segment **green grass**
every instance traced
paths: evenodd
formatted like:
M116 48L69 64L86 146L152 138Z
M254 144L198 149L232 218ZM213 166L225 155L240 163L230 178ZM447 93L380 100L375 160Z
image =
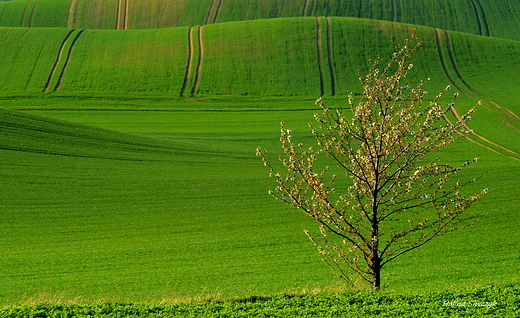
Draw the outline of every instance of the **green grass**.
M346 95L353 91L356 95L362 91L357 79L357 71L367 72L367 59L376 55L387 56L394 50L388 37L409 34L413 26L387 22L344 18L330 18L330 30L325 18L321 18L319 51L321 55L321 66L318 60L317 19L309 17L212 24L202 27L203 55L199 65L198 27L193 29L191 42L187 27L159 29L118 31L102 30L86 30L74 41L80 30L76 30L65 43L63 54L52 80L51 90L59 88L60 94L91 96L106 92L106 97L116 93L122 96L178 98L186 82L185 97L197 90L198 96L234 95L271 96L320 96L322 85L324 95ZM5 44L0 50L9 62L0 66L1 73L5 74L2 89L8 96L15 93L44 91L68 29L5 28L1 29ZM497 96L504 82L516 81L518 72L508 72L514 67L520 50L519 42L479 37L453 33L450 37L455 62L469 84L487 95ZM440 63L434 29L419 27L417 32L424 43L414 62L421 66L412 72L411 79L417 81L432 77L428 90L437 91L450 83ZM512 89L503 91L510 102L518 98L518 91ZM445 61L450 63L444 38L441 44ZM477 64L491 65L483 69L473 67ZM188 65L190 42L192 59ZM451 76L460 82L450 68ZM63 71L64 65L70 55L67 67ZM195 78L200 78L196 88ZM61 79L61 86L56 84Z
M269 197L265 192L273 185L259 159L254 156L255 146L269 147L274 157L279 147L277 139L278 122L284 118L303 142L310 143L306 122L312 120L312 111L234 111L230 112L84 111L36 111L44 116L8 111L2 113L2 153L2 207L4 224L8 224L1 237L1 284L11 287L0 294L1 304L11 304L46 298L87 303L99 301L140 302L200 297L206 293L213 296L266 295L302 290L346 289L334 277L302 232L301 224L310 221L298 212ZM478 226L443 237L388 266L384 279L387 290L399 292L435 291L518 281L518 261L511 252L519 238L510 223L519 204L517 189L512 186L520 172L515 162L466 142L439 155L450 162L482 156L481 163L467 171L472 176L488 171L488 175L479 186L489 186L491 190L475 207L475 212L490 212ZM263 102L266 108L276 109L281 101ZM301 107L304 102L296 101L285 105L286 109Z
M3 59L0 65L0 73L4 75L0 77L0 91L10 93L20 91L31 93L43 91L48 78L57 57L61 43L65 37L69 30L65 29L53 29L49 28L43 29L15 28L0 28L0 36L2 40L1 48Z
M389 294L385 293L375 294L341 295L306 295L284 294L271 297L248 297L225 301L219 300L211 300L207 302L202 302L173 304L132 304L126 305L111 303L106 303L91 305L42 305L13 307L0 310L0 317L37 317L43 314L57 316L120 317L190 317L194 316L201 317L341 317L415 317L419 315L423 317L476 317L480 316L509 317L516 317L519 313L519 304L518 297L520 292L517 286L504 286L502 287L479 288L474 290L461 292L425 293L409 295Z
M520 5L514 1L497 2L490 0L469 1L457 0L436 1L392 0L304 1L287 0L281 1L253 1L231 0L218 1L204 0L193 1L177 0L168 2L135 0L129 2L128 15L128 28L157 28L200 25L213 23L273 18L310 16L335 16L363 18L408 23L480 35L516 40L520 39L517 31L520 25L519 11ZM59 27L110 29L117 29L118 10L126 17L126 10L119 10L119 1L99 0L47 0L35 1L16 0L0 2L0 25L7 26Z
M518 315L518 232L513 225L520 202L517 181L520 176L518 133L520 129L517 83L519 70L518 5L512 1L501 4L489 0L428 2L422 1L216 1L129 1L128 17L118 6L126 1L78 0L70 12L71 0L0 1L0 25L26 28L0 28L0 107L0 141L0 247L0 287L0 306L11 306L0 311L0 316L76 315L232 315L335 316L339 314L404 316L418 310L432 316ZM256 146L268 147L273 159L281 151L278 139L279 121L285 120L299 142L313 143L307 124L315 111L314 100L324 94L326 106L346 108L347 93L361 93L357 71L367 72L367 58L379 55L385 58L394 51L388 37L408 35L415 26L382 21L397 21L427 25L416 30L424 43L414 59L413 80L433 78L427 88L431 96L450 82L439 57L441 51L448 74L471 98L461 94L456 106L460 114L474 105L480 94L486 99L469 126L493 143L471 136L482 145L463 140L438 153L443 162L458 163L478 156L482 160L464 171L463 178L488 173L471 191L489 187L489 193L472 208L471 213L489 213L476 226L439 238L388 265L383 276L384 295L349 295L350 289L330 272L302 231L302 224L309 228L315 225L298 211L272 199L266 192L275 185L255 153ZM497 307L444 306L445 301L462 302L474 300L497 301ZM438 44L433 27L508 38L504 40L453 32L443 33ZM232 22L239 20L303 15L378 18L374 20L339 17L308 17ZM143 30L91 30L116 28L118 10L130 29L158 28ZM198 25L202 25L203 56L199 51ZM213 300L175 305L157 305L192 300ZM193 26L190 64L189 26ZM67 26L76 28L66 42ZM65 51L61 60L57 58L62 43ZM51 89L43 93L48 81Z
M169 28L171 29L131 30L123 32L98 30L85 30L75 45L72 57L63 78L63 83L59 91L119 92L118 91L139 93L144 92L153 93L158 91L166 96L178 96L183 82L188 55L187 40L188 28Z

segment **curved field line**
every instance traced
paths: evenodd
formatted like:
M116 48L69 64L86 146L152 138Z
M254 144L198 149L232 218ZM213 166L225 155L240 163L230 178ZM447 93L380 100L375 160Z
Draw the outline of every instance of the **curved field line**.
M38 4L38 0L37 0L34 5L31 11L29 22L29 27L32 27L34 14L35 12L35 10Z
M307 8L308 8L309 0L306 0L304 4L303 10L302 11L302 15L300 16L304 17L306 16Z
M511 153L518 155L520 155L520 154L514 151L504 147L496 143L491 141L484 137L476 133L470 128L467 125L462 119L453 106L451 106L450 109L452 113L460 124L461 124L474 135L480 139L493 145Z
M446 75L450 81L458 90L464 94L469 97L472 97L466 92L457 84L455 82L451 76L447 68L442 51L441 37L440 32L437 28L434 29L435 33L436 41L439 58L442 66Z
M56 59L51 72L49 76L45 86L44 91L48 91L50 87L50 85L56 71L58 65L62 57L63 52L67 41L71 35L75 30L76 29L71 29L73 30L69 31L62 42Z
M505 114L509 117L516 121L520 123L520 117L514 113L512 111L501 106L495 102L491 101L489 101L490 103L496 107Z
M24 90L27 90L31 81L32 78L33 80L33 75L36 69L37 64L35 63L28 78L28 80L27 82ZM38 53L37 60L39 60L42 54L43 48L44 47L40 47L40 49Z
M128 15L129 11L129 0L126 0L125 3L125 12L124 29L127 30L128 28L128 19L129 13Z
M192 89L191 94L193 95L197 94L199 87L202 70L203 61L203 57L204 51L202 35L203 35L203 26L199 26L198 30L198 34L199 54L198 63L196 75L194 85Z
M116 29L119 30L126 30L128 27L128 0L118 0L118 4L116 22Z
M335 96L336 92L335 85L335 79L334 72L333 57L332 50L331 45L332 47L331 28L331 21L329 17L326 18L327 24L327 46L328 62L330 77L332 93L332 96Z
M496 150L470 138L466 135L464 135L464 138L474 143L491 151L504 156L520 161L520 159L506 154L504 154ZM445 114L443 112L443 115L442 115L445 121L451 126L453 126L453 124ZM459 131L458 133L462 135Z
M316 30L316 39L317 57L318 69L319 73L320 85L321 96L323 96L325 92L324 91L324 79L322 63L321 41L321 22L319 17L316 18L317 23Z
M395 0L395 17L394 21L397 22L402 22L402 7L401 0Z
M80 30L82 31L79 31L75 38L73 40L69 49L65 63L63 68L58 79L58 82L54 89L55 90L59 90L61 86L63 77L65 73L71 58L73 49L74 49L74 46L78 39L84 31L85 30Z
M479 96L479 97L484 98L484 97L470 86L467 83L464 79L459 71L455 61L454 56L452 49L450 37L448 31L444 31L445 36L446 40L446 45L449 57L452 65L458 77L466 87Z
M188 58L184 82L180 92L180 96L184 95L191 75L191 71L193 58L193 27L190 27L188 31Z
M508 122L507 122L503 120L502 120L506 125L520 133L520 129L516 127L515 127Z
M24 22L27 9L30 3L30 1L28 1L25 6L22 14L20 25L20 27L23 27Z
M482 5L480 1L478 0L471 0L472 5L474 10L478 25L480 35L485 36L490 36L489 27L485 13Z
M216 0L212 0L208 13L206 17L206 19L204 24L209 24L211 20L212 13L215 3Z
M118 0L117 10L116 23L116 30L120 30L121 28L121 24L122 6L122 1L124 0Z
M436 40L438 49L439 57L444 70L447 76L452 83L463 93L467 96L471 98L471 96L467 93L459 86L455 83L448 70L442 53L442 48L440 32L438 29L435 29ZM486 142L509 152L519 155L519 154L485 138L477 134L464 123L461 118L453 107L451 107L451 111L457 120L467 129L471 131L473 135L482 140ZM452 65L460 80L472 91L476 94L483 98L485 98L470 87L463 79L460 73L456 67L452 51L451 50L451 45L447 31L444 31L446 38L446 44L448 48L448 52ZM520 159L515 157L504 154L498 151L476 141L472 139L467 136L464 137L468 140L494 152L507 156L516 160L520 160ZM447 115L442 115L448 124L453 125L446 116Z
M219 0L219 2L215 11L214 20L213 18L213 23L217 23L218 17L219 19L220 11L222 3L223 0Z
M77 2L77 0L72 0L71 5L69 9L69 15L67 25L68 28L73 28L75 15L75 9Z
M309 14L309 16L313 16L316 8L316 0L311 0L312 2L311 10Z
M466 87L481 98L485 98L484 96L470 86L464 79L458 69L455 61L454 56L452 49L450 38L448 31L444 31L445 33L446 40L446 44L451 63L458 77ZM509 110L507 110L496 103L491 101L488 101L500 110L505 114L510 117L516 121L520 122L520 117L519 117L515 114Z

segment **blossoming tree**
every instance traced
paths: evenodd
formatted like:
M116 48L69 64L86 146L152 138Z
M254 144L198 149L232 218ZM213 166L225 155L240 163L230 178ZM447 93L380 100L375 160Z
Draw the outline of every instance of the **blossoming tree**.
M316 103L323 111L315 114L316 126L309 124L317 141L317 150L294 143L291 131L282 125L280 138L285 156L278 156L284 167L280 173L266 156L266 150L257 147L257 152L271 172L270 176L276 179L278 186L269 193L278 199L299 209L317 221L320 235L305 231L317 247L324 260L343 278L353 284L356 276L379 291L381 284L381 270L387 263L443 234L472 225L476 216L463 214L486 190L476 194L466 195L461 191L464 186L476 182L478 178L463 182L453 180L452 176L478 159L473 159L457 167L440 163L439 159L428 159L430 154L469 134L466 123L475 109L471 109L455 124L446 119L446 113L453 104L442 106L440 100L450 87L442 91L430 101L425 101L427 93L422 89L429 79L416 84L414 88L404 82L407 74L413 66L407 61L421 45L415 34L396 46L396 51L386 66L380 70L381 59L372 60L368 75L360 78L363 88L361 99L356 103L351 93L349 101L352 114L348 116L341 111L328 109L319 98Z

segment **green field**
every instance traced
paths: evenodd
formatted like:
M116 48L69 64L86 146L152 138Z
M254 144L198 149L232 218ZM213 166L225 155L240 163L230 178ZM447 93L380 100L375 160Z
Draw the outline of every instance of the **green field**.
M422 1L400 0L293 1L189 0L162 1L13 0L0 2L0 87L0 284L0 317L63 316L69 315L112 316L263 316L412 316L419 310L426 316L519 316L519 274L517 211L520 206L520 103L520 39L518 31L520 6L513 1L468 0ZM443 236L389 264L383 271L383 294L356 294L330 271L302 230L316 225L297 210L280 203L266 193L276 185L255 153L255 147L269 148L273 160L281 151L279 133L281 119L294 131L294 137L308 146L315 142L306 123L312 121L317 97L323 96L326 106L348 110L347 96L352 91L356 100L362 91L357 72L366 73L370 56L388 58L394 49L390 37L408 36L415 27L423 45L414 57L410 79L416 82L431 77L426 87L431 97L449 84L454 88L442 102L451 102L451 94L461 91L451 121L482 99L483 103L469 124L475 133L437 153L444 163L458 164L479 156L480 161L461 172L461 179L486 174L471 191L489 188L489 193L471 207L470 213L487 214L476 226ZM469 301L496 302L493 306L452 305Z
M298 1L292 0L267 1L263 0L246 1L238 0L172 0L167 3L157 0L37 0L14 0L0 2L0 26L61 27L97 29L138 29L201 25L225 22L288 17L317 16L333 16L363 18L421 25L479 35L518 40L520 36L517 31L520 26L520 5L517 1L503 0L499 1L487 0L447 0L443 1L411 0L325 0L321 1L313 0Z

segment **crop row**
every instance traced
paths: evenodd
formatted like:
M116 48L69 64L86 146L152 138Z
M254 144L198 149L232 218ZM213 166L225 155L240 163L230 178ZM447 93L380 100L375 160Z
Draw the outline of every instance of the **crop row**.
M394 0L353 0L335 1L331 0L321 1L310 0L304 1L289 0L277 1L206 0L196 1L178 0L166 2L157 0L89 0L52 0L30 1L17 0L0 3L0 25L7 26L59 27L80 28L113 29L157 28L181 26L191 26L224 22L271 18L307 16L338 16L374 19L414 24L481 35L520 40L517 30L520 26L520 19L516 13L520 10L520 4L515 1L508 1L504 4L489 0L450 0L434 2L430 1Z

